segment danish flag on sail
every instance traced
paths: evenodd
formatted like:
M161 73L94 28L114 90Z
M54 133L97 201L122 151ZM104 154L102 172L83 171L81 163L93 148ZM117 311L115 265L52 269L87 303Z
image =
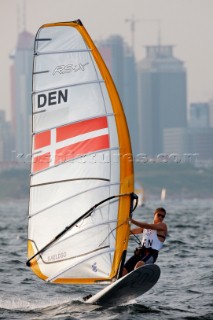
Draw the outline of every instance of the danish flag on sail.
M54 166L75 158L84 155L97 151L109 148L109 135L107 118L107 116L81 121L41 132L34 135L33 144L34 155L32 172L35 173Z

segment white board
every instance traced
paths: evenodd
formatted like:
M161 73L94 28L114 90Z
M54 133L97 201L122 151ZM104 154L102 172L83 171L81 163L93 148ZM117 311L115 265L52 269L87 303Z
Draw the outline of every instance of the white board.
M146 265L134 270L125 276L121 278L115 282L111 284L87 300L86 303L96 304L104 306L110 306L122 304L127 302L138 297L143 294L149 290L155 285L158 280L160 276L160 269L157 265L151 264L153 265Z

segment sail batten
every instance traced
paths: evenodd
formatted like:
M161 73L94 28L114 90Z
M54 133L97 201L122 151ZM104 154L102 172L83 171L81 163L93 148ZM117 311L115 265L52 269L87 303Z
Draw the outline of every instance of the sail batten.
M30 218L45 211L54 207L55 206L59 205L59 204L69 200L80 195L84 193L93 191L97 189L104 188L106 188L106 185L100 185L97 187L92 188L85 190L81 191L83 192L77 193L67 198L63 199L59 202L54 203L50 206L49 207L45 207L41 210L33 213L30 215L29 214L29 218ZM114 184L110 184L110 186L117 186L121 184L119 183L112 183ZM109 187L109 183L107 186Z
M40 90L34 91L31 93L34 95L39 93L46 92L54 90L66 88L79 86L83 85L94 84L99 84L104 83L104 80L91 80L93 81L83 82L68 84L65 85L67 86L54 87L48 88L44 90ZM34 75L39 74L43 72L37 72L38 73L34 73L36 74ZM46 73L50 71L46 71L43 73Z
M108 225L115 224L116 222L116 220L109 220L111 221L106 221L101 223L90 226L85 229L78 231L73 234L67 236L63 238L58 240L52 244L51 243L51 248L52 250L54 246L58 246L59 245L63 242L69 240L74 237L80 235L78 234L86 232L89 230L97 228L108 224ZM98 250L98 248L104 248L102 247L101 247L106 241L108 237L118 226L117 226L112 230L110 230L109 234L103 239L99 240L102 241L96 246L98 247L92 251L94 251ZM88 254L88 252L76 256L62 259L63 260L73 259L74 258ZM48 263L46 260L45 262L42 256L43 252L39 254L39 255L41 259L42 259L44 263ZM38 249L38 247L34 241L33 242L37 249L37 252L39 252L43 249ZM104 249L106 247L105 245ZM54 263L54 262L55 261L51 262ZM108 245L107 247L109 247Z
M34 115L46 112L45 108L44 110L32 112L33 116Z
M94 254L87 258L83 260L82 260L75 264L66 268L67 269L64 269L51 277L47 279L48 282L52 282L52 281L57 279L57 278L66 272L79 265L80 264L89 260L92 258L108 253L113 252L114 248L111 249L105 250L104 249L102 253Z
M61 180L52 182L48 182L40 184L31 185L30 188L37 187L44 186L48 184L49 186L49 184L53 184L65 182L75 181L90 180L96 180L110 182L110 181L111 180L102 178L94 177L96 178L90 177L85 178L81 177L82 178L69 179L65 180ZM110 185L114 185L116 184L112 184Z
M35 96L37 94L46 92L54 90L67 88L72 87L80 86L82 85L95 84L104 83L104 81L102 80L94 80L86 82L70 83L72 84L67 83L66 85L62 86L49 87L42 90L36 90L32 92L32 95ZM44 71L40 72L34 73L34 75L38 75ZM44 73L47 73L51 71L45 71Z
M42 70L44 71L33 72L33 75L41 74L50 72L50 70Z
M81 255L76 256L61 260L59 261L73 260L78 258L87 256L94 252L100 252L102 250L106 250L104 249L109 248L109 246L105 246L103 247L97 248L91 251L92 252L87 252ZM42 261L46 264L57 263L55 262L48 262L44 261L44 258L43 260L41 256ZM91 259L91 256L88 258ZM85 261L88 259L84 259Z
M75 49L77 50L63 51L54 51L50 52L52 51L46 52L38 52L38 51L33 54L35 55L47 55L56 54L71 53L75 53L86 52L90 52L93 50L89 49L81 50Z
M69 236L69 238L79 235L80 233L88 231L90 229L94 229L101 226L109 224L116 223L117 220L111 220L107 221L96 224L93 225L86 228L88 229L84 230L86 229L78 231L73 234ZM62 239L58 241L57 244L58 244L62 241L64 241L64 239ZM102 243L103 243L105 239L99 244L98 248Z
M49 38L35 38L35 41L51 41L53 39Z
M115 115L111 113L112 114L105 113L107 114L103 114L97 117L96 115L96 117L92 117L81 119L81 121L91 120L93 119L105 117L110 117ZM79 123L80 121L74 121L76 122L65 123L60 126L62 127L67 125L76 124L74 123ZM35 134L38 134L45 131L46 130L41 130L43 131L37 131L36 133L36 131L32 133L33 137ZM57 128L56 126L54 127L48 128L48 130L56 129Z
M96 224L91 225L85 229L77 231L70 235L67 235L65 231L64 234L65 235L61 238L58 238L57 241L52 242L51 245L51 250L52 250L54 246L58 246L59 245L63 242L69 240L74 237L79 236L80 233L84 233L88 232L88 230L94 229L102 226L107 225L115 224L117 220L111 220L107 221ZM31 240L34 244L35 246L37 251L37 255L43 260L43 262L47 263L47 261L44 261L44 259L42 255L47 249L43 250L44 248L39 249L35 241L31 239L28 240ZM119 227L119 225L114 228L115 229L110 230L108 234L104 239L100 239L100 243L98 245L97 243L97 248L92 251L95 251L99 249L103 244L107 239L110 234L117 228ZM78 255L78 257L88 254L90 252L88 252ZM72 257L72 256L66 259L62 259L65 260L72 259L77 257L77 256Z
M53 168L57 168L61 166L74 161L80 159L84 157L86 155L80 155L80 156L73 158L70 159L65 161L62 163L60 163L51 167L40 170L37 172L35 172L31 173L31 176L35 176L43 172L45 172ZM96 151L88 153L87 155L93 155L93 154L97 155L99 153L103 152L103 150L98 150L100 151ZM106 151L112 151L114 150L115 151L120 149L118 148L105 148ZM110 180L108 179L107 179L108 181Z
M110 281L117 275L123 254L128 245L129 229L128 219L131 208L131 195L134 189L133 166L131 156L131 144L126 121L122 105L112 79L106 66L92 40L82 23L74 22L48 24L41 27L36 34L33 75L32 112L32 154L28 230L28 264L36 275L46 281L71 284L79 283L84 284Z

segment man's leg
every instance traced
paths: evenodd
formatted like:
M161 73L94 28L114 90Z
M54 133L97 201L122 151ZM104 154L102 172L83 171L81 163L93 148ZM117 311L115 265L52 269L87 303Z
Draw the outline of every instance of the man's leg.
M136 269L147 264L154 264L155 260L153 256L154 255L149 254L143 258L139 261L137 262L134 269Z
M130 257L124 265L122 273L122 277L123 276L132 271L134 268L136 264L140 259L140 257L136 255L132 255L134 256Z
M146 264L145 263L144 261L140 261L138 262L137 262L134 269L136 269Z

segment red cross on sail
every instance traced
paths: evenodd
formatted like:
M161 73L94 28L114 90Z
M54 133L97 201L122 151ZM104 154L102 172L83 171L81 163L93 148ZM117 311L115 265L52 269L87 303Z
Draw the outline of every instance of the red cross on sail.
M34 153L33 166L32 171L35 173L65 162L78 157L97 151L109 148L109 136L107 116L82 121L66 125L42 132L34 135L33 145Z

